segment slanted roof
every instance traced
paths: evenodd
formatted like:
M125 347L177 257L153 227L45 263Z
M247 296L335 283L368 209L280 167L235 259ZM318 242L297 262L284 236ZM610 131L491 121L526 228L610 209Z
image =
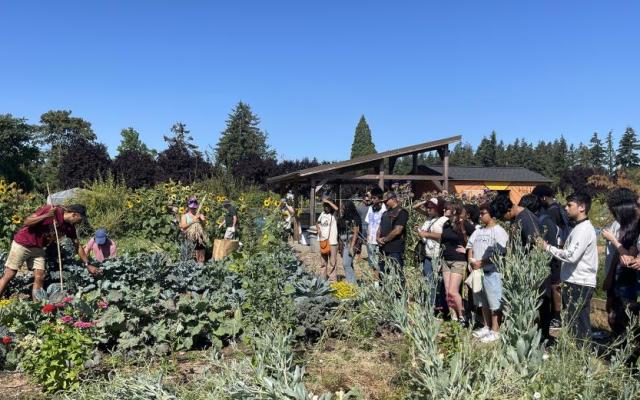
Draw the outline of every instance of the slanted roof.
M464 166L449 166L449 181L483 181L506 182L532 182L537 183L552 182L552 180L538 173L522 167L486 167ZM433 171L433 174L443 174L443 166L429 166L420 168L420 172L429 174Z
M319 175L329 173L337 173L356 170L379 165L380 161L389 158L401 157L436 150L446 145L461 141L461 136L458 135L438 140L374 154L358 157L348 160L318 166L297 171L267 179L267 183L274 183L298 180L300 178L308 178L314 175Z

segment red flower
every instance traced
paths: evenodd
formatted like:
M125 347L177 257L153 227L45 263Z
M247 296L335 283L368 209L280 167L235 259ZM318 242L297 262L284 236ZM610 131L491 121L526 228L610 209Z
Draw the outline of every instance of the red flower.
M64 297L63 302L64 303L69 303L74 301L74 297L70 296L66 296L68 297Z
M57 307L51 304L45 304L41 309L42 312L45 313L51 313L55 311Z
M7 345L11 343L12 342L12 338L8 336L4 336L2 339L2 343L5 345Z

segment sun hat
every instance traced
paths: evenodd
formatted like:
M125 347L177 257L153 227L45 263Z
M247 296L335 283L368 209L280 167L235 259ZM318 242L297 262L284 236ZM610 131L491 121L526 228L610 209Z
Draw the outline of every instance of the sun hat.
M95 241L98 245L102 245L106 243L106 240L108 236L106 230L102 228L98 228L100 229L97 229L94 236L95 236Z

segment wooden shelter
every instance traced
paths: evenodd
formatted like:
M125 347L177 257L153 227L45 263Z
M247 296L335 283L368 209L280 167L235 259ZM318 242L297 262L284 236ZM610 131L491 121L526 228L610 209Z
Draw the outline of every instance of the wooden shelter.
M267 179L267 184L284 184L292 186L297 193L297 187L303 183L311 187L309 196L310 200L309 221L310 225L315 225L315 202L316 194L325 183L337 184L339 189L341 184L354 183L377 182L380 188L384 189L384 181L424 181L429 183L440 190L449 190L449 144L461 141L461 135L447 138L360 157L352 159L305 169ZM440 172L427 175L418 173L417 155L437 150L442 163ZM412 171L406 175L394 175L393 171L398 157L412 156Z

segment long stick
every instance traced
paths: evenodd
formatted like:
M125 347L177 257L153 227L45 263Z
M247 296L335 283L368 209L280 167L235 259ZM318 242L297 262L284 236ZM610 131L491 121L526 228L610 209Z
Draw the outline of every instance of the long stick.
M47 186L47 191L50 204L54 210L53 223L56 239L58 258L58 262L60 275L60 279L61 291L64 291L63 276L63 271L61 255L61 250L59 236L57 226L57 220L55 212L55 208L53 205L53 200L50 191L48 183Z

